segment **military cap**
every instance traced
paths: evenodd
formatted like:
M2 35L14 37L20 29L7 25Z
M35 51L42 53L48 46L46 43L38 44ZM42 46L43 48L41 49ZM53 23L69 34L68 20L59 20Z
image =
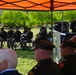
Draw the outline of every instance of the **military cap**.
M46 40L36 40L35 42L35 46L31 49L36 50L34 49L38 48L51 51L51 49L52 51L54 47L55 49L55 45L51 42Z
M60 47L62 48L67 47L76 48L76 43L74 41L70 40L64 40L61 45Z

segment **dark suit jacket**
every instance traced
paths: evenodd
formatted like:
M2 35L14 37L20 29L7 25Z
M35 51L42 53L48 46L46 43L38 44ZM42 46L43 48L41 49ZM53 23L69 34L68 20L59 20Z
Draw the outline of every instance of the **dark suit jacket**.
M21 74L16 70L12 71L7 71L0 74L1 75L23 75Z
M13 37L16 41L20 41L21 36L21 32L18 30L19 31L15 31L13 35Z
M76 54L71 55L67 56L60 60L60 64L59 62L61 74L59 75L76 75Z
M72 32L76 32L76 21L72 21L71 24L70 29L72 29Z
M2 32L1 30L1 38L5 40L7 39L7 32L3 30Z
M58 65L50 59L43 59L45 60L41 60L40 63L39 61L37 65L32 68L33 69L29 71L28 75L60 75L60 70Z

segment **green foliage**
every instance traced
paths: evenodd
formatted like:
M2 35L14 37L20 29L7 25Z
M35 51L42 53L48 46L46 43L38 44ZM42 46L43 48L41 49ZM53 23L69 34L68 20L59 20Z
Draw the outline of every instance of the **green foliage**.
M4 25L5 26L14 26L12 27L17 26L22 26L26 25L29 20L28 16L27 15L24 11L14 11L8 10L4 10L3 12L2 10L1 21Z
M14 26L12 27L17 26L22 26L35 27L39 27L43 25L51 23L51 16L53 16L52 20L53 22L58 21L62 21L62 19L63 11L53 11L53 15L51 15L51 11L45 12L47 11L28 11L30 12L24 11L19 11L13 10L15 11L11 10L13 11L9 10L2 10L2 13L0 18L3 25L6 26ZM68 21L68 22L73 20L76 15L76 10L72 10L74 11L64 11L64 21Z
M57 11L55 12L53 12L53 18L54 22L57 21L62 21L62 12L60 11L61 12Z
M74 20L74 19L76 16L76 10L72 10L74 11L65 11L65 16L64 14L65 19L69 20L70 21Z

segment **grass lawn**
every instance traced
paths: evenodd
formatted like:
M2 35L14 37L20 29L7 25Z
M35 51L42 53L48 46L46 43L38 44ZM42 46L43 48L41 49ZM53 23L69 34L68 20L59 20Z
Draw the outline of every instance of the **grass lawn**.
M17 52L18 56L18 63L17 70L24 75L28 75L26 74L28 73L31 68L32 70L32 68L37 62L35 60L34 55L34 51L33 51L29 49L24 51L22 50L14 50Z
M17 70L24 75L28 75L27 74L32 68L33 67L35 66L37 62L36 61L34 57L34 51L33 51L30 49L26 50L22 51L24 50L14 50L17 52L18 56L18 63ZM39 31L39 28L34 28L31 30L33 33L34 38L33 38L34 40L36 35Z
M15 50L17 53L18 57L18 61L17 70L24 75L28 75L27 74L37 62L35 60L34 55L34 51L30 49L26 50L22 51L24 50ZM33 37L34 35L33 39L35 39L36 34L39 32L39 28L34 28L30 30L33 32ZM23 32L23 29L20 29L21 32ZM6 47L7 46L3 47L6 48ZM6 31L8 31L7 29Z
M22 51L24 50L15 50L17 53L18 57L18 61L17 70L24 75L28 75L27 74L36 64L37 63L34 57L34 51L30 49L26 50ZM36 35L39 31L39 28L34 28L30 30L33 32L33 37L34 35L33 39L35 39ZM24 29L19 30L22 32L23 30ZM8 30L7 29L7 31L8 31Z

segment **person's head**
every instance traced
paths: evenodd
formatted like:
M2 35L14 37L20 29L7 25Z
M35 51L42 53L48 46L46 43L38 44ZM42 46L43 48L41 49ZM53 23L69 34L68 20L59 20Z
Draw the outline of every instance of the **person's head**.
M15 51L11 49L0 49L0 72L6 69L11 68L16 68L18 61L17 55Z
M46 27L41 26L43 27L40 28L40 32L43 31L47 32Z
M29 28L25 26L24 25L24 30L27 30Z
M28 28L28 31L32 30L30 29L32 28Z
M18 25L17 27L16 25L16 31L20 30L19 29Z
M9 30L12 30L12 27L10 25Z
M63 57L74 54L76 49L76 43L75 39L76 41L76 36L73 37L69 40L64 40L61 45L60 47L61 49L61 53L62 57Z
M51 54L51 52L55 46L54 44L53 46L53 43L49 41L43 40L37 40L35 43L35 47L34 45L33 50L35 50L35 59L38 61L45 59L50 58Z
M1 31L4 31L4 27L3 28L2 26Z

